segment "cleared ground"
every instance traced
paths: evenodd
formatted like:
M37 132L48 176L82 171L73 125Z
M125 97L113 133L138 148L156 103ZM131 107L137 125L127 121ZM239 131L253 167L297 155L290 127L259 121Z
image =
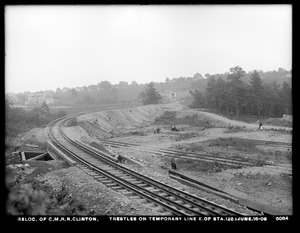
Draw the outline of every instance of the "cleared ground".
M129 157L145 165L142 167L126 164L130 168L177 187L182 188L194 194L217 203L225 205L245 213L252 212L242 207L237 205L212 194L183 185L167 176L170 168L171 157L161 154L159 155L140 150L139 148L145 149L170 148L178 150L183 153L188 152L203 153L218 157L258 161L257 167L241 167L235 168L221 163L200 161L188 159L180 159L176 160L178 171L211 183L222 188L226 187L243 192L258 200L292 213L292 177L279 170L270 169L260 166L260 163L267 162L292 167L292 153L291 149L266 145L256 145L247 142L237 143L232 138L257 139L291 143L292 139L291 128L278 126L264 125L264 130L257 130L259 125L232 120L212 113L189 109L177 103L161 105L153 105L131 108L114 109L81 116L76 119L75 125L66 128L66 132L75 139L83 141L99 148L104 148L113 154L120 154ZM135 143L139 145L134 150L129 148L116 148L108 147L101 143L101 139L108 139L120 142ZM23 136L32 143L41 143L46 139L44 129L36 129ZM72 176L67 175L68 171L61 173L50 172L45 180L59 179L60 173L72 180ZM176 125L178 132L171 131L171 125ZM97 202L91 201L88 206L96 206ZM116 194L116 200L120 200L120 195ZM145 214L136 209L136 213ZM72 169L72 174L79 172ZM71 182L76 184L76 178ZM155 132L159 127L160 133ZM134 210L127 213L134 214ZM113 191L110 195L114 195Z
M285 165L291 167L292 152L290 148L275 147L268 145L256 145L252 143L235 143L231 138L243 138L291 143L292 139L291 128L279 126L265 125L263 130L258 130L258 125L236 121L208 112L187 109L177 103L163 105L156 105L100 112L79 117L76 121L81 128L79 135L73 131L77 128L69 127L68 132L79 139L89 143L93 142L101 145L101 139L108 138L115 141L140 144L140 148L171 148L189 152L204 153L226 158L250 160L258 161L257 167L245 167L235 168L219 163L213 163L179 158L176 162L179 171L205 180L221 187L229 187L244 192L255 199L285 210L292 213L292 177L279 170L260 167L261 163L267 162L273 164ZM123 148L108 148L112 153L126 155L146 165L142 168L135 168L156 178L169 181L167 170L171 168L170 165L171 157ZM176 125L178 132L171 131L171 125ZM160 128L160 134L155 133L156 128Z

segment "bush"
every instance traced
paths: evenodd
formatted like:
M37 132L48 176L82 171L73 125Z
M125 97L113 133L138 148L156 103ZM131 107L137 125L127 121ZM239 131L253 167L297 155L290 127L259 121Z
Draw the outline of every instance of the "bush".
M7 212L8 215L47 215L48 209L51 202L49 197L43 191L34 189L32 188L31 184L23 184L18 188L14 188L9 195L8 201Z
M240 126L230 126L223 132L226 133L232 133L239 132L252 131L248 129L245 128L247 127L242 126L244 127Z
M70 195L67 191L63 183L61 190L55 194L53 190L50 186L43 186L34 179L32 183L21 184L14 187L9 194L7 204L7 214L10 215L87 215L88 213L84 205ZM41 190L46 188L47 192L43 190Z
M21 108L11 108L8 102L6 100L5 105L5 132L8 137L14 137L23 132L29 131L31 129L37 127L44 127L53 120L67 115L66 111L61 110L56 113L50 114L48 106L44 103L40 106L36 107L29 111L25 111Z

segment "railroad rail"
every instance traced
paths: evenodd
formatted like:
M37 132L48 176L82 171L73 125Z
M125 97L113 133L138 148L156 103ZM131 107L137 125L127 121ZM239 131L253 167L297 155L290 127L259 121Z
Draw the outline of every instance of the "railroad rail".
M159 155L167 156L175 158L184 159L191 159L204 161L211 162L217 162L235 167L248 166L264 166L265 169L272 170L279 170L284 173L291 174L292 172L292 167L286 164L274 164L270 162L262 162L258 160L250 159L245 159L245 160L237 158L233 159L226 158L219 156L208 154L203 154L192 152L185 152L178 150L173 149L149 148L142 148L141 145L134 143L117 142L112 140L105 139L101 139L101 143L106 146L109 146L117 148L125 148L133 150L143 151L154 154Z
M129 169L122 165L114 162L102 155L100 152L98 153L83 145L78 143L67 136L64 132L63 128L74 115L66 118L62 118L52 122L48 126L48 132L49 136L55 145L61 149L68 157L77 162L77 167L78 167L108 187L142 203L166 215L187 215L196 216L219 215L235 216L238 215L246 215L221 205L219 205L183 191L166 184L158 181Z
M131 143L117 142L114 141L101 139L101 143L104 145L119 148L124 147L130 149L142 150L143 151L148 152L159 155L163 155L172 157L177 158L193 159L211 162L221 162L225 164L238 167L241 166L256 166L257 162L254 161L250 162L245 160L239 159L231 160L233 159L224 158L219 156L215 156L207 154L202 154L190 152L185 152L178 150L171 149L153 148L141 148L141 145Z
M231 139L235 141L249 142L257 145L265 145L281 147L291 148L292 147L292 143L284 142L273 141L263 140L252 139L240 138L236 138L232 137Z

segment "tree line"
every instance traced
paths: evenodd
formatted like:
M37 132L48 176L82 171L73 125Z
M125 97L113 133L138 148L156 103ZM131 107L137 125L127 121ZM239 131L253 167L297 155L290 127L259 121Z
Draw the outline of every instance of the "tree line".
M248 83L242 80L246 73L241 67L237 66L231 68L226 78L220 77L220 75L217 79L215 75L210 75L208 78L206 89L204 93L198 90L191 90L190 93L193 97L192 108L206 108L213 109L223 114L239 116L240 114L247 115L256 115L259 117L263 116L276 117L282 117L283 114L292 114L292 88L286 81L279 85L276 81L272 82L264 82L257 71L252 72Z
M33 107L42 101L46 101L50 105L79 105L77 106L100 104L113 104L135 102L139 101L139 93L149 84L139 84L134 80L130 84L124 81L121 81L117 84L112 84L108 81L102 81L98 83L99 84L73 88L57 88L55 92L50 90L35 92L34 93L28 92L20 93L16 94L12 93L6 94L6 98L8 99L16 105L24 105ZM161 93L164 100L169 97L168 96L169 91L180 93L181 98L186 98L185 104L189 104L190 98L192 98L189 94L189 90L196 89L204 94L205 94L209 77L213 76L216 80L221 77L222 79L227 80L227 76L231 73L226 72L224 73L211 75L207 73L203 77L199 72L190 77L166 78L164 82L154 82L156 89ZM265 83L270 83L276 81L280 86L285 80L289 85L291 79L286 77L292 73L279 67L277 72L276 70L266 72L258 71ZM240 79L248 84L252 74L248 72Z
M55 119L62 117L66 115L65 111L61 110L55 113L50 113L48 105L44 102L39 106L36 107L31 110L27 111L21 108L13 108L8 100L5 100L5 132L6 136L11 137L17 136L20 133L25 132L33 128L38 127L44 127L50 122Z

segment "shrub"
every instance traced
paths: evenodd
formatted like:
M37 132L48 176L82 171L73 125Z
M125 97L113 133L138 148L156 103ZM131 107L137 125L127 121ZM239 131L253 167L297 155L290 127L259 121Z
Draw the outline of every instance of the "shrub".
M49 197L43 191L34 189L32 188L31 184L23 184L18 188L14 188L10 193L8 198L7 209L7 214L10 215L47 215L48 209L51 202Z
M50 186L41 186L39 182L33 182L31 183L23 184L16 186L10 191L7 202L7 214L10 215L87 215L88 212L85 206L77 200L73 198L68 192L64 184L59 192L55 193ZM46 188L47 192L43 190L41 190Z

